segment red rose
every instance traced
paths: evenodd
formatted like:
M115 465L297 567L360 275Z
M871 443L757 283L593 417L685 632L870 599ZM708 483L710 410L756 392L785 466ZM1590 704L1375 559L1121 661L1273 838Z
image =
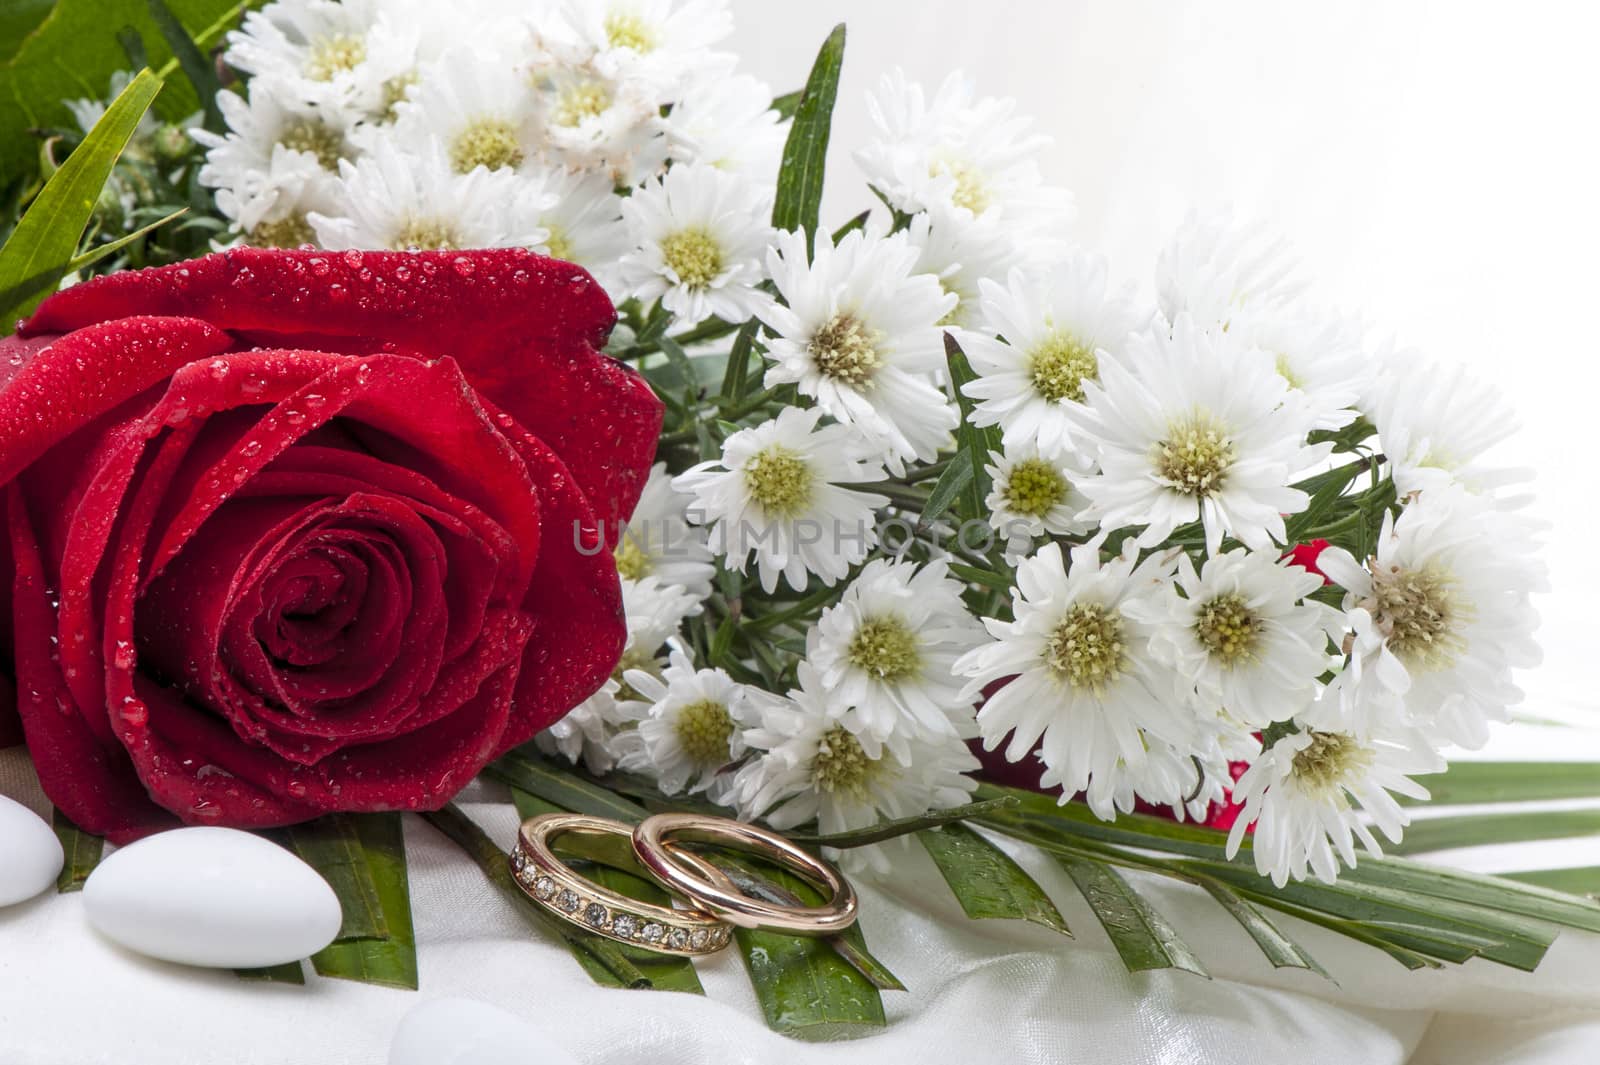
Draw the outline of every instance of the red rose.
M521 252L331 254L243 250L85 283L49 299L16 338L0 341L0 480L5 500L0 589L0 657L13 650L17 713L46 794L81 827L123 841L179 820L251 827L291 823L331 810L417 809L440 806L490 759L556 720L605 681L625 642L617 579L608 555L579 552L574 539L631 512L655 449L661 405L639 377L596 352L615 319L608 299L581 269Z
M1321 571L1317 564L1321 554L1331 544L1325 539L1315 539L1308 542L1296 544L1284 557L1292 565L1301 567L1322 578L1325 586L1332 583Z

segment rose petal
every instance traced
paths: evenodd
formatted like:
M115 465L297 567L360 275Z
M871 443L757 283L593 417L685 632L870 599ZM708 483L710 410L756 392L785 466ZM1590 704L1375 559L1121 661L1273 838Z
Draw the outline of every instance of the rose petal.
M324 337L355 339L358 351L386 341L420 358L453 357L473 384L561 456L602 519L609 524L631 514L654 454L663 407L640 376L593 350L603 344L616 315L604 293L581 268L517 249L465 252L302 252L238 249L173 266L108 275L68 289L48 299L24 327L25 335L62 331L136 314L164 313L200 318L241 335L244 342L296 348L329 347Z

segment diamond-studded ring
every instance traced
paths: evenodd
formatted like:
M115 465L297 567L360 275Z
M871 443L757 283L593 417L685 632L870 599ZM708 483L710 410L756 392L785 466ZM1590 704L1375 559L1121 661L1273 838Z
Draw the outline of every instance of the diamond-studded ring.
M666 813L651 815L632 830L633 853L655 881L668 890L692 900L699 907L742 928L775 930L810 936L830 936L844 931L856 921L858 904L854 890L837 869L778 834L739 821L700 814ZM816 886L826 899L817 907L790 905L754 898L740 891L726 875L680 844L693 842L705 843L728 849L747 851L787 869Z
M631 837L631 827L619 822L588 815L557 813L532 817L521 825L517 846L510 858L511 870L520 888L534 901L561 918L613 940L656 952L677 955L709 954L727 946L732 930L722 920L699 909L683 909L646 903L610 890L582 877L553 853L549 842L559 834L579 832ZM694 855L696 873L731 889L731 884L718 869Z

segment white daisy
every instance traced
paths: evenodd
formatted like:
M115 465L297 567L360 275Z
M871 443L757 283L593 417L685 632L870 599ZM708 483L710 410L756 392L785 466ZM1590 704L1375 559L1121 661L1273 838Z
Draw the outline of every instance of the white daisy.
M846 576L851 566L863 560L877 541L874 510L887 504L887 497L840 487L882 480L884 469L847 425L816 426L822 411L787 406L772 420L734 434L725 441L721 458L692 467L674 481L676 488L693 493L697 504L690 518L711 524L710 545L717 554L726 555L742 573L753 552L763 590L775 590L780 574L796 591L805 588L810 573L829 586Z
M956 672L970 679L962 697L976 700L993 681L1013 678L987 699L977 716L986 749L994 750L1009 733L1006 759L1018 762L1043 738L1041 756L1049 783L1063 786L1066 798L1085 790L1092 809L1102 818L1112 818L1120 772L1145 765L1148 736L1188 747L1194 734L1193 713L1174 697L1180 686L1170 666L1150 651L1149 645L1170 579L1171 560L1156 555L1136 566L1132 554L1101 563L1098 542L1074 549L1069 573L1059 543L1052 542L1018 565L1012 622L983 619L993 641L966 654L955 665Z
M626 293L618 263L631 246L627 225L622 217L622 198L616 194L612 181L604 173L558 170L546 174L546 187L555 201L538 218L539 225L548 231L547 238L534 249L552 257L576 263L589 271L615 301L625 298Z
M1254 552L1241 548L1208 558L1198 573L1188 556L1180 557L1177 584L1183 595L1169 595L1167 622L1157 632L1154 645L1169 655L1181 676L1196 689L1202 704L1256 729L1295 716L1317 696L1319 678L1337 664L1329 652L1329 630L1338 624L1338 613L1327 606L1304 598L1323 586L1322 577L1281 561L1277 552Z
M491 170L520 168L538 156L543 141L535 90L509 64L497 57L463 50L453 52L428 67L428 73L396 108L398 117L392 127L373 131L376 135L395 138L404 149L421 153L431 143L442 144L454 172L465 174L480 166Z
M875 138L855 154L869 181L895 208L912 215L940 204L976 217L992 212L1019 226L1050 227L1071 219L1071 197L1064 191L1044 186L1034 158L1049 138L1027 132L1032 121L1012 116L1015 100L991 98L976 99L973 83L958 71L947 76L929 100L922 87L897 70L883 77L876 91L868 94L867 106L875 128Z
M634 512L622 532L615 553L619 573L624 579L635 581L654 576L663 584L679 587L700 602L710 595L715 568L704 529L689 523L686 513L694 497L675 487L664 463L657 463L652 469ZM698 602L692 613L698 614L701 606Z
M1359 406L1372 387L1379 363L1364 348L1362 330L1351 319L1327 313L1285 309L1274 312L1238 315L1229 326L1229 332L1266 355L1293 392L1300 394L1307 406L1313 429L1332 430L1344 427L1359 417Z
M1204 334L1183 314L1170 331L1156 330L1134 336L1127 360L1102 362L1100 382L1085 382L1085 406L1075 413L1076 431L1095 448L1101 472L1078 485L1092 503L1079 517L1099 521L1108 529L1147 525L1138 542L1146 547L1164 542L1178 525L1203 521L1208 553L1215 554L1225 533L1253 548L1266 549L1285 537L1284 516L1303 510L1309 500L1304 492L1288 487L1297 475L1325 457L1332 445L1308 446L1309 418L1303 404L1285 404L1288 384L1266 363L1222 333Z
M906 232L918 255L913 268L915 273L935 275L945 293L956 296L957 304L938 324L961 329L977 329L982 326L978 288L983 281L1005 277L1009 269L1042 259L1046 243L1026 244L1000 225L992 215L975 220L960 220L952 208L937 206L912 218Z
M707 165L676 165L659 180L649 182L625 199L621 207L634 249L621 259L620 272L632 295L648 306L658 299L683 325L693 325L713 315L732 322L745 321L763 308L769 299L757 287L763 279L762 256L770 236L767 201L751 182Z
M309 211L327 211L334 205L339 163L354 154L348 122L340 113L293 101L269 78L252 79L249 101L235 93L219 93L218 104L229 132L223 136L198 128L190 131L194 139L209 150L198 176L202 184L215 189L217 207L256 245L291 248L314 241L315 233L307 218Z
M421 16L427 5L379 0L283 0L246 15L239 30L230 33L224 59L230 66L255 76L275 79L303 102L365 115L380 115L400 96L415 67L421 36Z
M1420 729L1432 740L1477 748L1488 740L1487 721L1506 719L1506 707L1522 697L1510 670L1537 665L1541 652L1531 636L1539 621L1528 596L1546 588L1546 571L1535 552L1537 525L1458 488L1432 488L1404 509L1398 520L1387 514L1374 557L1360 563L1341 547L1326 548L1318 558L1318 569L1347 592L1345 603L1351 628L1350 662L1332 686L1340 698L1346 727L1362 736L1404 723Z
M708 164L747 178L764 190L772 188L789 128L771 108L773 94L766 84L744 73L725 77L705 78L689 88L666 118L667 137L673 146L673 158Z
M1233 798L1245 805L1229 833L1226 854L1235 856L1250 824L1255 823L1252 846L1256 870L1282 888L1291 876L1303 880L1309 871L1328 883L1336 879L1340 858L1348 867L1356 864L1354 841L1357 837L1371 854L1380 855L1382 850L1367 823L1368 818L1391 842L1398 842L1409 816L1389 792L1426 800L1429 792L1409 776L1443 770L1443 761L1425 747L1383 739L1360 739L1345 732L1308 729L1281 737L1245 771L1233 788Z
M975 735L972 700L962 698L963 681L951 669L958 658L984 640L983 630L962 602L963 584L949 578L946 563L936 560L923 565L879 559L869 563L808 632L806 658L817 668L822 685L832 693L832 716L843 717L847 708L853 708L852 719L861 726L857 738L872 757L887 743L903 761L910 761L909 737L921 733L941 733L964 737Z
M802 661L799 667L799 689L790 692L788 702L766 708L761 724L743 735L747 745L767 753L740 769L731 793L745 819L761 817L779 831L816 820L819 832L828 834L869 827L880 821L911 816L966 803L977 783L969 774L980 766L963 741L948 732L908 739L908 758L903 759L886 746L874 758L857 738L860 726L830 714L830 698L810 664ZM865 866L884 872L889 866L880 846L824 852L849 868Z
M618 184L633 186L655 171L665 162L667 148L660 119L661 102L647 86L605 73L590 63L560 63L537 66L529 76L541 95L545 138L551 161L572 169L606 171Z
M663 792L673 795L687 788L693 793L709 791L713 802L726 802L733 775L720 772L745 754L744 729L760 723L763 708L777 699L765 692L735 682L719 669L696 670L689 657L675 650L660 678L644 670L629 670L624 680L650 705L636 729L637 744L620 762L625 769L651 771Z
M732 17L724 0L563 0L535 23L537 45L554 56L586 62L608 75L648 85L665 103L676 99L688 81L730 71L735 57L714 51L711 47L732 33Z
M815 398L819 408L882 443L889 468L898 474L907 458L931 462L948 442L960 416L933 380L946 364L939 322L955 308L956 297L942 292L936 278L913 272L918 253L902 233L887 237L854 230L836 245L819 232L809 260L803 232L780 233L768 256L769 270L785 305L769 304L759 315L776 334L768 346L767 387L795 382L801 394Z
M1192 213L1159 257L1156 272L1156 292L1161 311L1170 323L1186 312L1203 328L1228 325L1235 316L1276 310L1303 291L1304 285L1296 276L1299 266L1287 241L1258 225L1239 224L1228 214L1202 218Z
M1371 414L1385 454L1390 460L1396 486L1401 495L1454 483L1472 492L1493 494L1498 489L1531 478L1531 471L1500 467L1483 459L1519 426L1499 384L1474 377L1464 366L1447 367L1406 354L1391 360L1374 387Z
M1008 448L1032 444L1047 452L1061 452L1073 446L1070 411L1082 401L1084 383L1098 379L1102 359L1122 354L1127 337L1142 323L1126 296L1108 293L1105 260L1079 251L1064 256L1051 270L1042 273L1010 272L1004 286L987 278L979 282L980 301L979 316L987 329L963 338L964 349L977 378L963 386L963 393L978 401L972 416L974 426L1000 425Z
M993 485L985 504L989 510L989 524L1006 538L1010 554L1021 554L1035 537L1047 534L1075 536L1088 532L1089 526L1077 520L1077 514L1088 503L1075 487L1075 482L1086 475L1067 456L1047 456L1030 443L990 454L991 463L985 467Z
M1196 722L1195 736L1182 746L1146 736L1148 751L1144 763L1138 767L1122 766L1117 773L1113 803L1117 811L1132 812L1138 800L1169 807L1177 820L1205 820L1213 804L1228 802L1233 784L1229 763L1255 759L1261 745L1252 732L1228 719L1200 717Z
M454 171L439 144L431 144L420 156L403 153L390 139L376 143L371 153L354 162L341 161L335 212L308 215L320 243L329 249L455 249L501 247L537 247L547 240L549 234L538 222L553 200L541 184L506 170L476 169L464 175Z

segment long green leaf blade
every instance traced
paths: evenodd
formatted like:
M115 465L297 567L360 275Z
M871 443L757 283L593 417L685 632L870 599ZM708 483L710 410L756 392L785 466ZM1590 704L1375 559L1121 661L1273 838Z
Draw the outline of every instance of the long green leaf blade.
M641 822L649 813L644 807L584 778L575 771L525 746L507 753L485 770L503 782L539 797L565 810L616 819L631 824Z
M297 961L275 966L260 968L237 969L233 970L239 978L250 981L287 983L297 985L304 985L306 981L302 963Z
M845 46L846 27L841 23L832 30L819 51L796 111L783 152L772 217L773 227L784 230L804 229L810 254L819 217L832 116L837 93Z
M0 250L0 291L5 291L33 278L54 274L53 285L69 267L101 191L118 158L162 86L160 79L146 69L114 100L92 130L45 185ZM36 292L15 303L0 307L0 334L7 333L18 318L25 317L43 296Z
M817 846L826 846L844 849L882 842L912 833L994 813L1015 806L1015 802L1007 797L931 811L922 815L884 821L863 829L819 835L791 831L786 834L791 840Z
M1275 968L1291 967L1309 969L1332 981L1331 975L1300 946L1284 934L1259 909L1228 888L1214 881L1205 880L1202 885L1244 929Z
M63 848L65 859L62 870L57 879L57 889L59 893L67 893L81 890L88 877L101 859L103 852L104 840L78 829L58 808L52 812L52 826Z
M991 485L991 480L985 468L991 453L1001 451L1001 435L997 426L978 427L973 424L974 402L961 391L963 385L975 379L976 375L958 341L952 333L944 332L944 344L951 383L962 420L956 430L957 454L951 466L964 463L970 467L971 477L963 479L959 498L962 502L960 509L962 517L973 521L985 516L986 501ZM951 475L948 468L940 483Z
M1592 899L1600 896L1600 867L1591 866L1558 869L1510 872L1498 874L1504 878L1576 896L1585 896Z
M1600 833L1600 810L1568 810L1527 813L1491 814L1431 818L1415 821L1408 826L1400 843L1386 845L1385 852L1397 854L1417 854L1454 848L1492 844L1566 838Z
M980 835L963 824L949 824L940 829L921 832L918 837L968 917L976 919L1006 918L1026 920L1069 936L1071 932L1066 921L1044 890L1013 859Z
M186 29L163 0L147 0L148 11L172 52L173 59L188 79L201 103L205 118L205 128L215 131L221 131L223 120L216 98L221 88L215 69Z
M1209 977L1202 963L1169 923L1113 869L1103 863L1078 857L1063 857L1060 861L1089 904L1128 969L1133 972L1172 968Z
M328 882L339 899L343 912L343 920L336 942L360 939L384 939L390 934L377 884L354 815L331 814L290 828L285 831L291 847Z
M1444 773L1420 778L1430 793L1432 805L1531 801L1600 797L1600 763L1585 762L1501 762L1457 761ZM1403 804L1415 804L1422 801L1397 796Z
M396 813L354 815L353 822L368 870L375 886L387 937L382 939L363 938L334 943L311 957L312 964L320 975L409 990L418 989L419 976L402 816Z

